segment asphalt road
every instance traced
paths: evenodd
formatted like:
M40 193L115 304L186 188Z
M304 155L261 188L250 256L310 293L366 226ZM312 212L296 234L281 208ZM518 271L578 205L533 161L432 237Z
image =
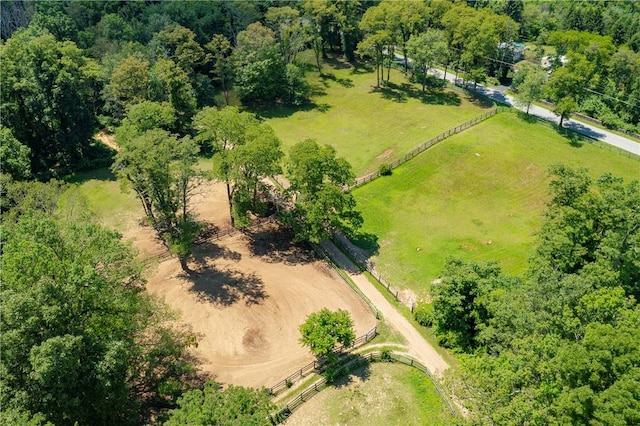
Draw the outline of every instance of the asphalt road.
M630 139L588 124L569 119L564 119L563 126L592 138L599 140L634 154L640 155L640 143ZM504 93L504 86L500 86L503 90L489 88L478 84L475 90L484 95L499 102L513 106L525 112L526 108L516 105L515 99L511 96ZM559 124L559 116L547 109L536 105L531 105L528 113ZM446 80L455 84L461 85L462 81L461 79L456 80L455 75L450 72L447 72ZM436 69L430 69L429 73L439 78L443 78L443 71ZM473 83L468 83L467 88L473 91ZM396 53L396 57L401 61L403 57ZM408 58L409 63L413 62Z

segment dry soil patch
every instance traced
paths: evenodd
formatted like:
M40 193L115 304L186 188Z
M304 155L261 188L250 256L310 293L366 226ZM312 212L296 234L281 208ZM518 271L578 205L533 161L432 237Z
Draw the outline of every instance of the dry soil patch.
M362 335L375 325L375 319L367 308L328 266L309 251L291 244L287 236L272 224L266 224L249 235L238 235L221 240L206 243L196 249L190 273L183 272L177 260L173 258L160 264L149 273L147 290L164 298L200 336L196 354L201 361L200 368L222 382L248 386L271 386L296 370L313 360L308 350L300 346L298 327L309 314L323 308L348 310L353 318L357 336ZM197 203L198 217L224 229L229 223L224 186L207 184L210 188L200 194ZM124 233L143 253L152 254L161 251L163 247L147 227Z

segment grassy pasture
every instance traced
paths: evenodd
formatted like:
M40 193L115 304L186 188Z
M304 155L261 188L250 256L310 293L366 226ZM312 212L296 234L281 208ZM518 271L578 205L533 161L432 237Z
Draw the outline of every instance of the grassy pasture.
M353 191L365 219L364 232L377 235L380 248L376 257L377 269L397 286L412 289L422 296L427 294L428 284L437 277L447 257L454 256L469 260L497 260L506 272L514 274L523 272L535 242L535 233L539 228L548 196L546 171L551 164L561 162L574 167L587 167L594 179L607 171L630 180L640 177L640 162L590 144L573 142L546 125L527 121L512 113L501 113L460 134L453 136L393 171L393 175L376 180Z
M324 65L322 77L309 66L307 72L308 80L314 90L313 103L299 108L281 107L258 109L254 111L266 120L283 142L285 153L293 144L308 138L316 139L320 144L329 144L336 148L338 155L347 158L353 166L357 176L376 170L382 164L397 159L419 144L486 111L491 106L475 100L462 91L454 89L428 88L423 95L420 85L410 83L400 70L392 69L390 84L380 89L375 89L375 72L362 67L354 68L350 64L330 59Z
M334 424L355 426L384 425L446 425L452 423L453 418L430 379L418 370L401 364L391 363L375 363L354 372L345 380L324 390L300 407L285 423L289 426L316 424Z

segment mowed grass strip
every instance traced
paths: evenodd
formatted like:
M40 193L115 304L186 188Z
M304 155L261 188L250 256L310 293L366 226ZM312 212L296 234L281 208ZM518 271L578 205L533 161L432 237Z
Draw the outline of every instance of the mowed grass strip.
M528 122L511 113L501 113L484 122L444 141L395 170L392 176L380 178L353 191L365 219L363 231L377 235L380 248L374 259L378 269L393 285L414 290L420 296L427 296L430 282L438 277L447 257L452 256L468 260L496 260L508 274L523 273L534 248L535 234L540 227L548 196L548 167L555 163L588 168L593 179L608 171L629 181L640 177L640 162L587 143L578 146L549 126Z
M487 111L492 105L480 103L461 90L453 89L428 88L424 95L419 85L410 83L400 70L392 69L390 84L380 89L375 89L375 73L364 68L355 68L347 63L336 61L325 62L322 77L315 71L307 70L307 79L314 89L313 104L297 108L280 107L257 110L282 140L285 153L296 143L308 138L316 139L319 143L332 145L340 156L347 158L352 165L357 176L377 170L381 164L390 162L401 157L416 146L449 129Z
M286 426L317 424L354 426L389 425L435 425L433 426L453 424L453 417L431 381L425 374L412 367L395 363L374 363L351 374L349 378L325 389L304 404L286 420Z

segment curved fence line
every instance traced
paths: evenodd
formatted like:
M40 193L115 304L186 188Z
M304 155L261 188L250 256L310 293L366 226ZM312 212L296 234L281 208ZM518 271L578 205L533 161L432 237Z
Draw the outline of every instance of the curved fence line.
M348 361L336 371L337 377L348 373L354 369L367 363L374 362L399 362L418 369L429 377L440 395L447 405L451 413L455 417L459 416L452 402L443 390L438 382L424 365L411 356L391 351L376 351L361 355L357 358ZM276 413L269 415L269 420L273 426L283 422L297 409L304 403L328 386L327 378L323 377L315 382L306 389L301 392Z
M260 227L263 224L269 221L271 217L265 218L258 218L248 227L242 230L234 227L230 227L222 229L215 229L207 234L209 235L198 237L194 242L195 245L201 245L207 242L221 240L225 238L237 235L247 230L253 230ZM149 264L156 261L160 262L176 256L167 249L166 249L159 253L148 257L141 261L145 264Z
M270 395L274 396L286 389L290 388L294 382L301 379L308 373L312 371L317 371L326 366L326 357L314 361L306 365L290 375L286 378L269 388ZM374 327L365 334L359 337L353 341L352 345L345 349L352 349L360 346L372 340L377 334L377 327ZM345 348L344 346L340 346L333 350L333 354L340 354Z
M427 149L447 138L455 134L467 129L484 120L496 114L498 108L494 107L490 111L467 121L434 137L428 141L419 145L401 158L394 161L388 164L391 169L398 167ZM364 176L355 179L355 183L346 189L351 189L362 185L382 176L381 170L377 170Z

